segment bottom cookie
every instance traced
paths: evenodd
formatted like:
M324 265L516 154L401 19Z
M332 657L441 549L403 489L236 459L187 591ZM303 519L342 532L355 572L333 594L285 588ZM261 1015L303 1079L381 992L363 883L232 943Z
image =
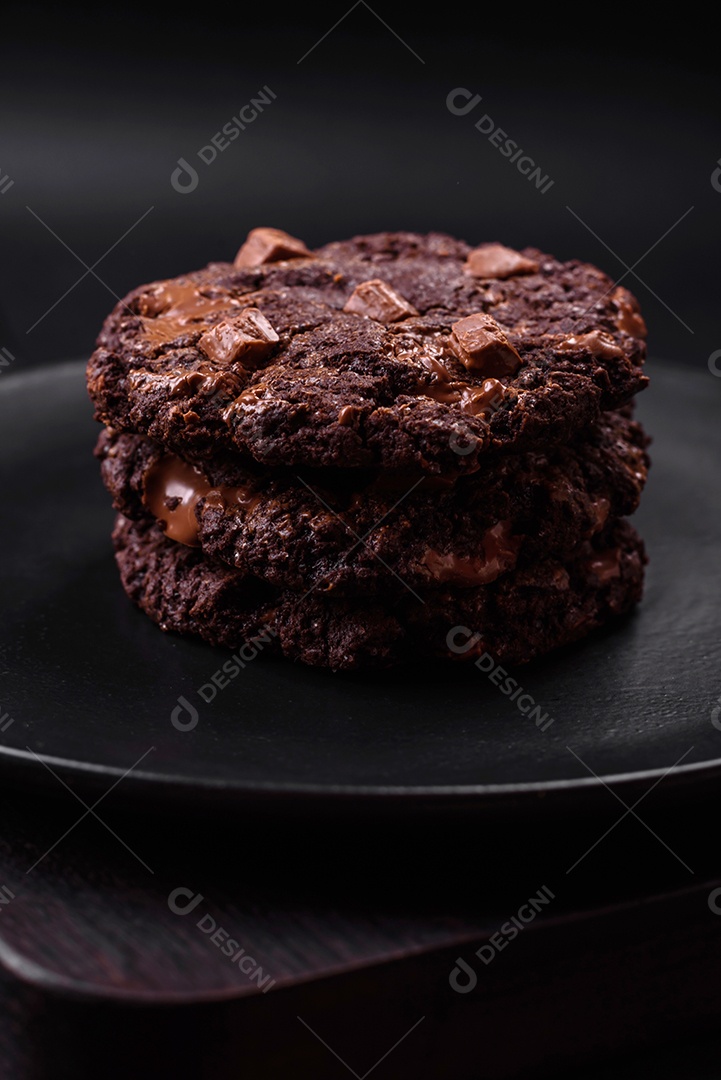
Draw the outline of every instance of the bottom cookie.
M254 639L262 641L263 651L334 670L392 666L428 657L471 660L487 652L498 663L522 663L583 637L586 633L631 609L641 599L646 558L642 541L627 522L619 520L563 564L550 558L522 571L510 572L488 585L472 589L447 588L419 593L409 591L385 606L376 600L364 602L338 598L318 587L303 594L276 588L207 558L200 551L169 540L153 521L130 521L119 514L113 536L122 583L127 595L164 630L199 636L212 645L235 650Z

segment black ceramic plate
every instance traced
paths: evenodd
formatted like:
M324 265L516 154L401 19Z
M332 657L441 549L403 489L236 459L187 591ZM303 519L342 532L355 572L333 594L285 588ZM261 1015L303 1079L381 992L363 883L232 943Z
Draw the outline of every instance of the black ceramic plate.
M636 521L651 554L646 596L637 614L579 644L513 673L553 723L542 731L475 668L445 667L379 674L337 675L278 660L255 659L208 703L198 693L229 656L203 644L164 634L128 602L119 585L109 538L113 516L91 452L97 432L86 396L81 363L0 379L0 474L2 478L2 624L0 628L0 768L6 780L58 783L43 763L81 787L102 791L132 768L118 786L131 799L160 793L163 799L229 804L251 800L258 805L338 801L393 812L394 807L427 804L498 810L538 797L577 805L608 795L591 773L646 788L670 768L660 787L669 793L721 778L721 721L713 723L721 688L721 496L719 450L721 379L651 363L652 387L639 398L639 413L654 437L652 474ZM170 721L181 696L198 708L197 724L184 732Z

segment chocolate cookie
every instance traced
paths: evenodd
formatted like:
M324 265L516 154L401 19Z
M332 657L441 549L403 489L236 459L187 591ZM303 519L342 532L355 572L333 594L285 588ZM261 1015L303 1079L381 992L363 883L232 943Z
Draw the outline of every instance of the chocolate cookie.
M483 469L452 484L433 477L383 470L296 471L244 466L234 454L218 454L200 469L142 436L104 431L96 451L102 462L102 476L118 511L137 520L150 514L163 523L170 539L195 547L246 575L252 575L280 588L303 591L318 587L329 594L395 592L405 587L415 590L449 584L463 590L487 583L517 567L523 568L550 554L561 560L575 552L581 540L597 534L608 522L635 511L648 472L647 439L640 425L617 413L608 413L569 446L485 459Z
M645 557L642 542L626 522L614 522L592 540L583 542L572 560L544 559L528 569L509 572L489 585L468 589L441 588L427 591L420 600L405 592L391 600L334 598L315 590L305 594L276 588L205 556L199 549L172 542L152 520L133 522L119 515L114 533L117 559L125 592L164 630L198 635L210 643L240 652L247 660L259 650L338 670L410 662L429 656L469 661L488 653L499 663L519 663L580 638L594 628L629 610L641 597Z
M470 245L440 234L385 233L327 245L314 252L279 230L255 229L232 263L214 263L201 271L134 289L107 318L88 368L88 386L100 420L117 429L147 435L175 454L211 460L223 449L267 466L408 468L449 477L480 470L488 456L561 444L644 387L645 328L633 296L594 267L577 261L561 262L530 247L519 253L498 244Z

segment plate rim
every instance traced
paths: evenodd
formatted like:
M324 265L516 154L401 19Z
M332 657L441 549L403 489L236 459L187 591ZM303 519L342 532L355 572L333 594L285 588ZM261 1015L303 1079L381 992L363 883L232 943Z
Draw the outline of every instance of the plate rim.
M0 772L10 762L22 762L23 767L41 775L35 767L36 763L56 769L63 776L82 781L87 778L125 780L135 788L170 791L177 795L193 791L199 796L211 792L233 797L239 801L271 797L312 803L330 797L343 801L373 804L385 801L408 801L451 802L455 800L516 800L520 797L566 796L609 787L629 787L673 777L678 782L696 774L707 780L721 775L721 757L697 762L626 772L543 781L528 781L503 784L403 785L323 784L282 782L266 783L239 782L190 777L179 773L155 773L149 770L128 771L119 766L97 764L0 745Z

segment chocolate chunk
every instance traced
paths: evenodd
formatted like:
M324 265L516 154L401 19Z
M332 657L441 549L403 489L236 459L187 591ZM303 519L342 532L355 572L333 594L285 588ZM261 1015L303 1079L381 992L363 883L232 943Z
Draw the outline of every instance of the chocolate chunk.
M459 402L462 411L470 415L477 416L495 411L499 408L504 396L504 387L496 378L485 379L481 386L474 386L460 379L455 379L443 363L434 357L424 356L422 360L423 366L433 374L433 381L428 385L419 386L420 392L442 404L451 404Z
M198 522L194 511L200 498L207 494L210 488L199 470L174 455L165 458L148 473L145 480L144 501L154 517L163 523L167 537L179 543L190 546L198 546Z
M647 334L646 324L640 312L637 300L628 290L620 286L613 293L611 298L617 310L616 324L619 329L635 337L645 338Z
M617 345L611 335L599 330L595 330L585 334L569 336L557 346L559 352L587 352L595 356L607 358L623 356L623 349Z
M149 318L154 318L171 306L171 299L166 288L160 287L139 296L135 302L135 309L139 315Z
M505 279L515 275L536 272L539 267L537 262L524 256L513 249L504 246L498 243L483 244L469 253L464 267L474 276L481 278L492 278Z
M505 391L503 386L496 378L487 378L479 388L468 385L463 388L461 400L461 408L464 412L474 415L478 415L496 411L500 406L503 400Z
M419 392L440 403L447 404L458 402L461 398L461 392L465 384L455 379L451 373L441 361L435 356L421 356L421 362L424 368L431 373L433 378L430 384L419 384Z
M220 363L242 362L244 366L253 367L268 357L280 339L270 323L257 308L250 307L242 310L237 318L221 322L204 333L197 344L210 360Z
M368 317L380 323L391 323L418 314L417 310L385 282L379 279L372 279L358 285L344 307L344 311Z
M436 582L452 584L463 587L471 587L486 584L493 581L501 574L515 567L522 538L511 536L511 523L507 521L499 521L479 539L483 554L463 557L451 552L443 554L430 548L424 554L423 565Z
M469 370L476 371L491 377L514 374L521 365L522 361L516 350L509 342L500 326L487 314L477 313L464 318L453 324L450 345L456 355Z
M204 499L210 506L236 512L239 507L245 516L256 508L260 500L249 485L211 484L201 471L177 456L172 454L164 456L149 468L144 478L142 500L144 505L162 526L167 537L189 547L199 546L199 521L196 511L199 502Z
M135 302L136 309L143 317L143 337L154 346L165 344L181 336L202 328L200 324L217 313L227 311L235 306L239 307L239 301L224 289L213 289L213 295L205 295L193 281L165 282L151 291L140 296Z
M312 257L312 252L308 250L302 241L281 230L267 227L261 227L252 230L235 257L234 264L236 268L252 268L268 263L301 257Z

